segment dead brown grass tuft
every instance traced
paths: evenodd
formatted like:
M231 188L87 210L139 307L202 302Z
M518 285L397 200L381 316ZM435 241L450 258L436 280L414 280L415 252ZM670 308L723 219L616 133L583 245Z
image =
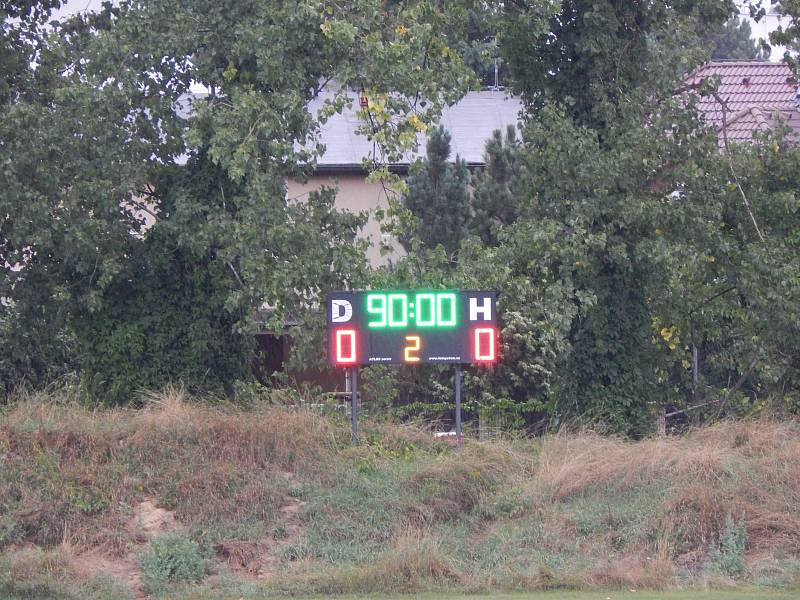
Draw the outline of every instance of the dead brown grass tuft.
M372 576L388 584L402 582L409 591L429 588L432 584L459 583L465 578L443 554L441 539L429 533L417 530L405 530L397 537L391 549L383 559L378 562L372 570Z
M321 573L290 578L286 580L289 585L300 585L305 589L312 589L319 594L379 594L389 592L413 593L468 584L468 579L443 552L441 538L428 531L411 529L401 532L395 539L391 548L373 563L355 567L325 571ZM278 587L283 588L285 584L279 583Z
M189 404L181 393L172 392L162 401L152 401L134 419L134 430L131 441L144 452L181 444L196 446L211 460L222 460L251 468L316 469L321 461L336 445L334 429L327 420L305 410L266 406L247 411L230 408L224 410L201 404Z
M375 426L375 430L383 446L391 451L401 452L408 448L412 448L428 452L440 450L446 447L446 442L441 441L434 437L432 428L419 423L395 424L386 424L382 423Z
M407 507L407 515L410 521L421 527L437 521L456 520L471 512L510 474L523 474L532 463L501 444L495 445L473 443L463 449L461 453L448 452L424 464L409 480L408 485L421 497L421 501Z
M104 432L112 435L127 433L133 411L122 409L107 409L91 411L76 401L43 394L29 394L12 400L9 407L3 414L4 426L16 431L63 431L95 433Z
M676 540L680 545L680 551L685 552L706 547L710 544L718 540L726 519L732 507L723 491L708 483L699 483L678 487L664 506L661 528L671 526L676 533Z
M35 547L27 547L7 553L2 558L2 565L8 569L8 574L12 580L18 583L35 581L41 579L50 579L63 582L69 575L70 563L75 551L69 544L61 544L48 549L43 549Z
M730 474L731 464L742 459L756 459L769 462L797 455L800 445L800 428L795 422L779 423L768 421L722 423L694 431L683 437L644 440L639 442L630 442L589 433L574 435L559 434L545 439L539 461L537 475L541 483L549 489L557 499L563 499L591 488L625 487L661 478L673 480L714 481Z
M537 471L538 484L556 499L562 500L591 489L624 488L651 482L659 478L703 480L713 480L725 474L727 464L736 453L733 449L720 444L712 444L690 437L682 439L671 438L647 440L636 443L587 433L579 435L556 435L544 441Z
M647 589L656 590L667 589L672 585L673 577L673 565L668 556L659 556L647 557L632 555L622 557L611 561L607 564L582 575L578 579L578 587L613 589Z

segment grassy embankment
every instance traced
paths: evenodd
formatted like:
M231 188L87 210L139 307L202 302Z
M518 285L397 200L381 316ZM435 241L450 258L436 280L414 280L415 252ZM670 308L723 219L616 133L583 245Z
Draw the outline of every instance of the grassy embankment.
M193 405L174 392L140 411L87 411L75 406L33 399L16 403L0 414L0 598L142 598L148 594L190 598L243 598L279 595L452 591L465 592L570 589L655 589L725 587L793 588L800 585L800 424L795 422L723 423L682 437L631 443L585 433L511 442L468 443L460 454L416 427L365 424L361 446L350 447L347 425L302 410L261 406L246 411ZM188 581L177 596L176 579Z

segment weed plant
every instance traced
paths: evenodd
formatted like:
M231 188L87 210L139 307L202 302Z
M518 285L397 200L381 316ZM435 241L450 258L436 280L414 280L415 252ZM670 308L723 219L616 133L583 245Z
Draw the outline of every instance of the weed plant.
M140 559L142 570L142 581L149 592L154 595L160 596L170 589L174 584L191 583L197 583L202 579L206 568L206 561L201 555L198 545L194 541L176 533L171 533L153 539L145 552L141 555Z
M746 529L742 523L736 523L729 514L726 518L725 526L720 537L718 546L713 546L709 552L707 569L713 573L717 573L733 577L740 577L745 572Z

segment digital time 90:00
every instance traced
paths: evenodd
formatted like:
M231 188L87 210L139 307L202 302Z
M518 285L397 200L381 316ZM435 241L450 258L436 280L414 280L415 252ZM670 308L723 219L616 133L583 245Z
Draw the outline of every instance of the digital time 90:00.
M373 329L390 328L403 328L411 326L422 328L449 328L456 327L458 323L457 296L454 292L421 292L412 294L398 292L396 293L382 293L366 294L366 310L371 320L367 322L368 327Z

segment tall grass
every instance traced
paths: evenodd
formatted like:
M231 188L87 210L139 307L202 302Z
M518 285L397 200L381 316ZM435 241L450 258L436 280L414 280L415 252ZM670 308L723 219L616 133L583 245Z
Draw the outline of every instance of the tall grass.
M134 526L135 510L145 501L171 513L182 533L194 540L210 562L211 586L244 577L257 592L331 593L399 591L582 588L660 588L713 581L713 563L723 557L738 568L725 570L725 583L792 585L800 580L800 424L763 421L718 424L680 437L633 442L586 433L552 435L541 439L484 443L468 440L462 452L436 441L423 427L363 423L362 445L350 448L346 425L299 408L254 404L245 409L199 402L178 388L144 396L141 409L94 411L46 397L22 397L0 414L0 554L18 581L40 581L20 566L29 552L39 552L50 561L42 576L61 585L81 585L73 557L101 549L111 562L115 556L131 565L150 539ZM739 528L734 557L725 541L726 522Z

